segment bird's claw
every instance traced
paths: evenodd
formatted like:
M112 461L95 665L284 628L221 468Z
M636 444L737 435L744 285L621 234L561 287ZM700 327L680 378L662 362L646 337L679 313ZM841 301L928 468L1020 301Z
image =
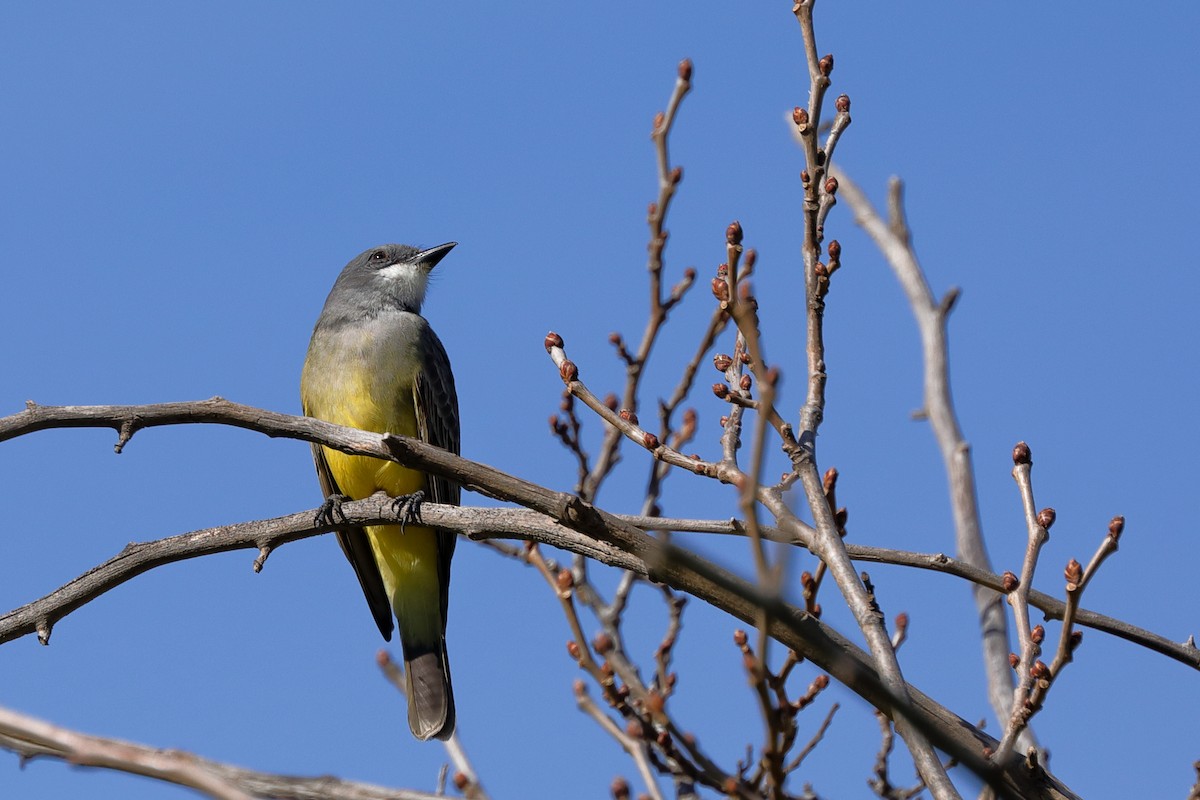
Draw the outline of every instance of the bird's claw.
M425 498L425 493L419 490L411 494L398 496L392 500L391 505L392 510L400 519L402 533L407 523L421 524L421 506Z
M345 523L347 519L342 509L342 504L350 499L346 495L335 494L327 497L318 510L315 516L315 522L319 525L333 525Z

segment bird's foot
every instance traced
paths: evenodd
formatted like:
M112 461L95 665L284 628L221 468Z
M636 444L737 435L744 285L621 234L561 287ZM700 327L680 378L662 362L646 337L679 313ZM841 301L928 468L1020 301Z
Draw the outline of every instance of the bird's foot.
M327 497L318 510L315 516L315 522L319 525L334 525L346 522L346 517L342 509L342 504L350 499L347 495L335 494Z
M398 496L392 500L391 505L393 511L400 519L402 533L406 524L421 524L421 506L425 499L425 492L419 490L411 494Z

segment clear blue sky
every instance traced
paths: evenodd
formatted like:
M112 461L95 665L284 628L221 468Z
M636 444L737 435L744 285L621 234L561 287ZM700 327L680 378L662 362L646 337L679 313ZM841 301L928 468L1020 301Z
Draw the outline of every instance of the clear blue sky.
M782 120L807 92L800 37L787 1L767 3L410 3L6 4L0 11L0 251L4 266L1 414L18 412L26 398L49 404L139 403L220 396L298 414L298 376L312 324L339 268L359 251L382 242L462 243L439 267L426 309L453 359L462 401L464 455L562 490L572 487L574 464L546 432L562 386L540 344L547 329L560 331L589 384L602 394L621 385L607 333L639 336L645 317L645 207L655 194L651 118L667 101L679 58L695 60L695 88L679 116L671 154L686 173L669 220L668 276L694 264L705 277L723 258L723 227L737 217L757 250L767 353L785 372L785 410L802 403L799 155ZM1123 546L1088 590L1085 605L1182 640L1198 631L1194 502L1198 455L1195 219L1200 171L1195 153L1198 12L1123 5L860 4L818 4L819 51L835 53L834 89L852 96L854 123L837 151L840 164L878 197L889 174L905 176L915 241L935 289L964 288L952 322L954 392L977 465L986 534L997 568L1017 570L1025 539L1009 454L1018 439L1033 446L1037 503L1059 510L1037 586L1061 594L1061 565L1090 556L1114 513L1129 518ZM169 566L140 577L61 621L47 649L30 637L0 648L0 703L89 732L184 749L251 767L432 789L444 750L409 738L402 702L376 673L377 633L348 566L329 536L281 548L255 576L248 551ZM135 541L314 507L320 498L306 445L217 427L143 431L118 458L110 431L47 432L0 446L6 533L0 538L0 606L6 610L41 596ZM566 624L535 572L465 543L455 562L450 644L462 737L493 797L603 797L614 774L636 777L630 761L573 707ZM855 541L925 551L953 550L944 476L928 427L908 417L920 403L918 344L911 316L891 274L840 206L826 228L845 248L827 312L829 405L819 453L822 466L838 466ZM1200 753L1200 680L1183 665L1091 632L1035 725L1059 775L1083 796L1183 797ZM968 588L952 578L871 568L884 611L913 617L901 661L912 681L968 719L988 718ZM691 604L681 643L676 716L729 768L761 731L726 618ZM867 707L833 688L802 720L811 732L833 699L845 706L802 780L827 796L862 797L879 739ZM191 796L167 785L0 755L0 795L23 798ZM712 305L700 289L674 319L653 366L646 403L669 390ZM667 481L666 514L726 517L735 512L730 490L679 473ZM610 511L637 511L647 457L628 449L621 473L600 496ZM650 592L638 593L630 631L647 660L662 629L661 609ZM699 452L715 454L721 404L701 390ZM744 565L745 543L721 540L698 546L725 564ZM824 601L830 621L849 631L832 592Z

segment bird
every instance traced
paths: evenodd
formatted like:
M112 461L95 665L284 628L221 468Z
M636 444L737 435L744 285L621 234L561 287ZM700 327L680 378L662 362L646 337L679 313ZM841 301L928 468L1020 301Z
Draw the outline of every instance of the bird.
M301 377L301 401L305 416L366 430L411 436L458 455L460 451L460 421L454 378L445 348L421 312L431 271L458 243L450 242L426 249L394 243L368 249L349 262L337 277L314 327ZM341 501L367 498L381 491L389 495L404 524L337 528L337 538L356 575L381 635L389 642L397 620L405 667L409 727L417 740L448 739L454 731L456 718L445 639L451 560L456 542L456 533L420 524L420 503L459 504L461 487L455 482L392 462L344 453L314 443L312 452L320 484L326 498L320 517L334 522Z

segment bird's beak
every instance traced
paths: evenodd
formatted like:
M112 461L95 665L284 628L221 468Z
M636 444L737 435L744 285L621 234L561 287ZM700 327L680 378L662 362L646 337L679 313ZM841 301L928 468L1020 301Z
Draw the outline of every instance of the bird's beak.
M421 266L427 272L432 270L457 244L457 242L449 242L425 250L420 252L414 257L413 261Z

